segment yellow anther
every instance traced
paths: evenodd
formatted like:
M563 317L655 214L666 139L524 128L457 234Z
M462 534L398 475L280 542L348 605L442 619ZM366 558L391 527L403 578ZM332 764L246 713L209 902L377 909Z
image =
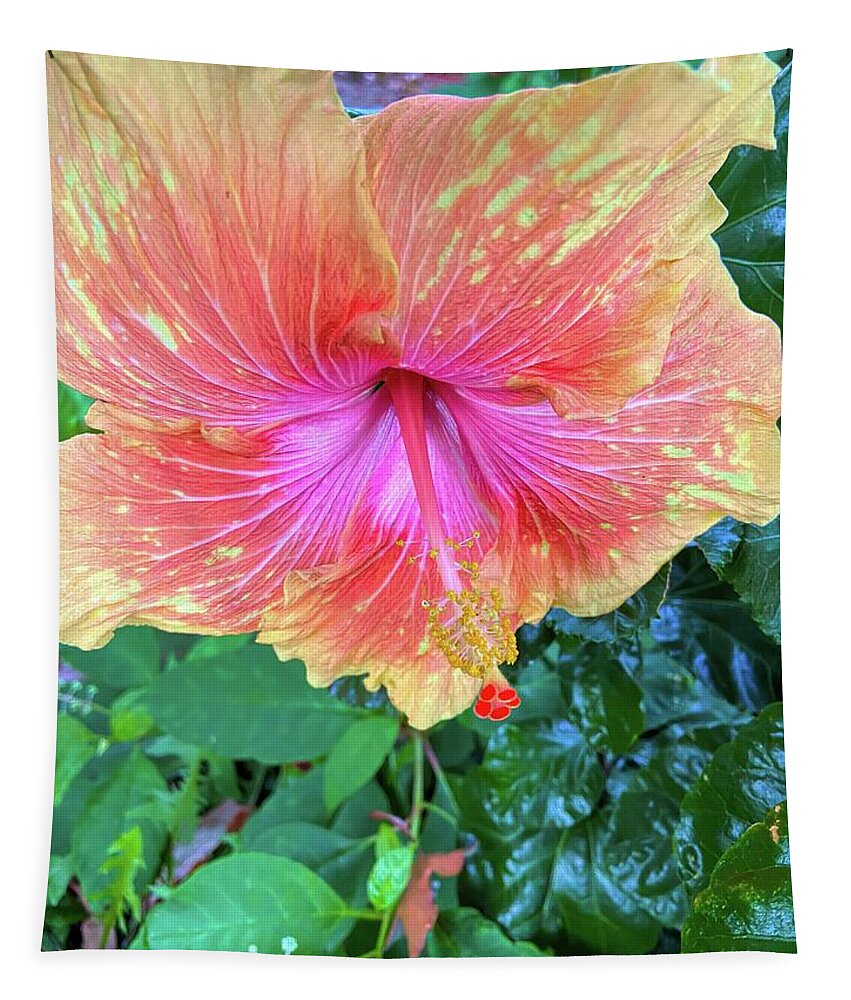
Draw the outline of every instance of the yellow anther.
M445 620L439 622L433 608L429 615L430 630L437 646L443 652L451 666L473 677L482 679L503 663L514 663L518 654L516 642L509 619L500 615L502 599L495 587L488 595L474 589L460 592L448 591L444 600L438 607Z

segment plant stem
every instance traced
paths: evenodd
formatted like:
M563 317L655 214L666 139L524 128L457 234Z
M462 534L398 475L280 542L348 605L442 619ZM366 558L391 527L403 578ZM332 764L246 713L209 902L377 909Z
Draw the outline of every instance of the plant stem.
M416 844L418 841L423 810L424 790L424 742L422 734L416 730L412 730L412 736L414 744L412 803L409 823L412 839Z
M411 738L413 742L413 780L411 800L411 808L407 824L414 847L417 849L424 806L424 769L425 755L423 734L416 730L411 730ZM383 913L375 947L368 955L369 957L382 958L396 915L397 904Z

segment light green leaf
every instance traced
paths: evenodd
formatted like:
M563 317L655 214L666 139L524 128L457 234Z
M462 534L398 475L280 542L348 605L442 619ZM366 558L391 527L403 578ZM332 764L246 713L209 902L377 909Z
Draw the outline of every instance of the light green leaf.
M352 723L366 716L366 710L345 706L325 690L313 689L307 682L301 661L281 662L269 646L253 644L225 655L180 663L159 677L149 686L145 700L156 724L165 732L197 747L236 759L253 759L269 765L315 758L328 752Z
M366 784L376 773L395 743L399 730L399 718L377 713L355 721L343 734L331 751L326 761L324 771L324 795L327 810L331 813L346 799Z
M82 433L92 433L86 422L85 417L94 400L60 381L58 381L58 412L59 440L63 441Z
M370 903L379 911L385 911L394 906L401 897L409 881L415 850L413 843L383 853L376 861L369 875L367 883L367 892Z
M122 693L110 706L110 728L112 738L117 741L133 741L139 739L149 732L153 725L153 720L147 707L144 702L144 692L137 689L132 689Z
M138 921L141 917L141 901L135 885L137 872L145 869L142 832L139 826L135 825L123 833L109 846L106 859L100 868L100 873L107 877L107 883L90 901L94 906L106 903L106 911L102 919L103 931L102 942L106 941L110 932L116 925L122 930L126 930L125 910L129 910L132 916Z
M293 950L292 937L298 954L328 955L334 952L351 929L352 920L345 915L345 903L324 881L303 865L288 858L258 853L240 853L207 863L149 912L135 946L145 948L220 951L253 951L277 955Z

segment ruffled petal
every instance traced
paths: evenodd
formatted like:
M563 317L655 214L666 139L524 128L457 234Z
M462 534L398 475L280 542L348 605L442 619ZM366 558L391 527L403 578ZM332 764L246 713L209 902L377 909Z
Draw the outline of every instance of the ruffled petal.
M506 603L526 621L537 620L555 603L583 617L608 612L632 594L687 542L725 515L764 524L778 513L779 459L780 337L774 322L745 309L713 243L704 246L705 266L690 284L676 319L661 376L612 417L578 421L560 420L547 403L511 408L492 392L458 389L450 407L490 489L490 502L502 515L496 543L485 563L484 573L506 588Z
M411 725L422 730L461 713L473 703L483 682L449 666L447 660L430 639L423 601L429 590L427 562L415 568L410 565L404 552L392 544L377 549L369 559L319 570L292 573L286 582L286 600L266 616L257 641L271 643L282 661L296 657L305 661L309 683L324 688L343 675L363 675L366 687L373 691L383 684L392 703L407 716Z
M762 55L712 61L696 72L677 64L643 65L578 85L475 100L429 96L399 101L362 124L375 203L400 269L400 307L391 327L401 346L403 365L441 381L490 387L524 387L548 395L559 413L573 418L611 414L658 374L682 291L697 267L689 252L723 221L726 213L707 185L735 144L773 147L771 86L777 67Z
M339 103L330 74L54 53L48 64L60 377L83 392L157 419L197 418L209 425L254 426L292 414L330 407L346 389L366 385L395 354L382 344L378 315L394 307L396 268L366 187L365 163L360 137Z
M62 573L61 632L62 640L88 649L103 644L120 624L148 624L170 631L227 634L256 630L265 609L281 598L285 576L295 567L310 567L335 561L344 554L346 529L367 481L391 443L393 426L386 402L370 397L328 414L297 419L271 433L252 437L232 431L209 431L189 419L167 426L96 403L89 421L107 431L102 435L82 435L60 445Z

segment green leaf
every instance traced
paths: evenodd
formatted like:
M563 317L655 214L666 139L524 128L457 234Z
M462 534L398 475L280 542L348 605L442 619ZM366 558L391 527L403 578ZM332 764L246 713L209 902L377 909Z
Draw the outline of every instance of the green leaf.
M63 856L51 855L49 865L47 897L48 906L55 907L66 893L69 882L73 875L73 860L71 856Z
M366 784L376 773L395 743L399 729L399 718L380 714L373 714L356 721L346 730L331 751L326 761L324 771L324 796L327 809L331 813L347 798Z
M101 870L111 847L123 833L135 825L140 827L144 842L143 865L137 873L136 888L141 891L146 881L155 874L168 832L167 806L168 802L166 785L158 770L135 746L131 753L121 753L119 747L91 761L79 776L62 805L62 811L68 805L70 814L63 818L68 827L75 870L86 898L93 901L108 889L109 878Z
M543 622L558 634L598 643L605 643L632 636L641 628L646 627L655 616L666 595L670 573L670 565L666 564L639 590L617 609L605 615L587 618L577 617L560 608L551 609Z
M301 661L281 662L269 646L255 644L225 655L180 663L154 680L144 698L157 725L172 736L209 751L236 759L253 759L269 765L312 759L328 752L352 723L365 716L365 710L346 706L324 690L313 689L307 682Z
M596 645L570 658L565 677L566 685L571 694L571 702L567 715L582 733L591 748L597 750L607 750L617 755L625 753L644 729L644 715L641 705L642 691L606 646Z
M596 954L645 954L653 948L660 934L661 924L636 902L635 872L625 875L618 870L616 857L612 853L611 833L606 812L598 812L582 823L563 832L556 849L551 883L549 891L559 911L564 931Z
M67 789L89 761L97 752L99 737L73 716L60 714L57 719L57 729L54 798L54 807L60 803Z
M632 772L625 788L612 807L608 856L610 860L612 877L641 909L667 927L679 927L687 914L687 900L681 881L673 848L673 833L680 816L680 804L685 794L698 778L711 756L689 741L659 746L647 763Z
M60 381L58 381L58 418L59 440L64 441L79 434L92 432L86 423L85 416L94 400Z
M427 957L448 958L505 957L528 958L545 957L545 953L532 944L524 941L515 942L504 933L499 925L489 920L473 908L455 908L441 911L438 921L427 940L426 953Z
M482 763L453 784L461 814L460 827L477 838L481 849L469 859L462 880L486 913L498 921L515 937L525 938L535 935L543 925L554 930L550 887L560 833L591 814L603 790L603 776L596 756L576 729L566 721L558 720L547 723L505 724L499 727L490 740Z
M247 840L243 839L243 847L251 851L286 857L303 864L325 881L343 898L355 905L363 905L366 901L365 884L372 865L371 841L367 839L354 840L333 829L299 821L294 821L267 828Z
M730 742L719 747L703 774L684 798L681 807L681 819L675 831L675 845L681 874L690 893L694 894L705 888L712 872L724 852L751 825L759 820L774 804L785 799L785 756L784 752L782 706L778 703L768 707Z
M750 711L758 711L780 696L780 659L778 647L770 641L753 621L747 608L727 585L718 582L714 574L704 565L702 572L689 573L689 586L673 587L651 626L651 634L670 656L694 672L699 679L710 684L730 702Z
M138 740L149 732L153 725L153 720L144 702L144 692L137 689L132 689L120 694L110 706L110 729L112 738L117 741L131 741Z
M741 523L730 517L725 517L694 540L703 553L708 563L719 576L730 561L741 540L743 527Z
M642 691L642 704L645 715L645 725L650 730L676 723L693 731L697 727L744 724L750 718L718 695L713 687L694 676L690 669L670 657L646 634L641 639L638 662L634 675Z
M353 840L333 830L299 820L264 829L244 843L252 851L288 857L316 870L328 861L355 849L363 849L363 842Z
M376 820L369 815L375 811L387 812L390 808L388 797L377 781L371 781L344 802L335 816L331 825L335 830L353 839L359 839L374 834L376 829Z
M102 920L103 928L101 943L105 943L111 930L117 925L122 931L126 930L125 910L129 910L136 921L141 920L141 901L135 885L137 872L145 868L142 832L137 824L124 832L109 846L106 858L99 871L108 878L107 885L89 901L96 905L106 903L106 911Z
M790 63L778 75L773 90L776 112L775 134L777 142L777 150L764 150L742 145L732 150L725 164L712 181L713 188L728 210L728 218L714 235L725 263L739 288L743 302L751 308L771 317L778 325L782 325L785 248L786 164L788 138L791 67Z
M367 881L367 893L369 901L375 909L382 912L395 906L407 886L410 877L415 851L413 843L385 852L376 859Z
M142 687L154 679L160 672L162 661L162 653L157 631L151 627L129 626L116 631L114 638L105 646L97 650L84 651L72 646L64 645L60 647L62 658L96 684L114 690Z
M185 662L194 662L212 659L227 654L231 654L243 649L254 641L254 635L249 633L227 636L204 636L197 639L188 651L184 659Z
M265 831L289 822L300 821L324 825L327 819L327 811L324 804L323 789L323 767L315 767L305 774L297 773L282 776L274 792L249 819L242 831L242 844L252 850L255 839Z
M240 853L216 860L202 867L148 913L136 946L146 948L221 951L252 951L282 955L282 940L288 937L295 938L297 954L327 955L334 952L351 929L352 920L344 915L346 908L342 899L320 878L303 865L288 858L256 853ZM292 942L287 942L284 950L292 949Z
M744 951L796 952L786 803L782 802L770 809L763 820L747 829L738 840L725 851L712 873L708 887L696 897L692 911L683 927L682 946L684 952Z
M776 642L780 642L780 520L777 518L764 526L747 524L742 526L742 540L733 560L724 570L723 577L736 591L750 608L752 617L767 635Z

